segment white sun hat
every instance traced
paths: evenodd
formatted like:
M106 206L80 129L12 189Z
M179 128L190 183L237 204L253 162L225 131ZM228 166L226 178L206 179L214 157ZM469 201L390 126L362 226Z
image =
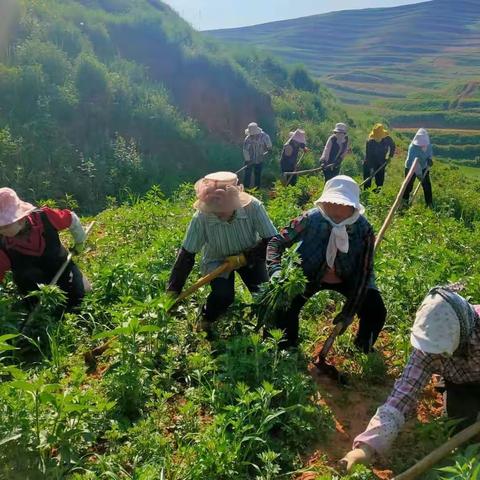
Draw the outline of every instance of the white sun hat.
M417 146L424 147L428 146L430 143L430 138L428 133L426 129L422 128L420 128L415 135L413 140L412 143Z
M318 200L314 202L316 206L321 206L322 203L331 203L343 205L348 205L353 207L361 214L365 213L365 208L360 202L360 190L356 181L351 177L344 175L339 175L325 182L324 191Z
M290 137L288 141L294 140L302 144L306 144L306 140L305 131L301 129L296 129L296 130L289 133Z
M413 347L425 353L436 354L446 354L451 355L456 351L460 344L461 329L459 319L453 307L439 294L434 293L427 295L417 312L411 333L410 340Z

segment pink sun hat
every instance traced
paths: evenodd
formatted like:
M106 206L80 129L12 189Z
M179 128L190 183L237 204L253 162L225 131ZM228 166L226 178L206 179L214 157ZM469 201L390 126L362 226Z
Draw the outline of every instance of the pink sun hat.
M28 215L37 208L33 206L33 205L20 199L17 194L12 188L4 187L0 189L0 226L4 226L12 224Z

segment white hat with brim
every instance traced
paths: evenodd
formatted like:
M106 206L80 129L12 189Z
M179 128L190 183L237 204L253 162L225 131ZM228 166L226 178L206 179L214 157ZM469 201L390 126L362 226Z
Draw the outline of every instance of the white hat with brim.
M419 129L414 138L412 141L412 144L417 146L424 147L428 146L430 143L430 138L428 132L424 129Z
M335 133L347 133L348 128L346 124L342 123L337 123L334 128L333 131Z
M195 188L197 199L193 205L195 209L205 213L215 213L227 211L245 207L252 202L253 197L247 193L243 191L243 185L239 184L238 176L232 172L221 171L207 175L199 180L195 184Z
M12 224L21 219L27 216L37 208L31 204L20 199L14 190L7 187L0 188L0 227Z
M245 134L248 135L257 135L262 133L263 131L258 125L257 123L253 122L251 123L250 123L245 131Z
M351 177L344 175L339 175L326 182L321 196L318 200L314 202L316 206L321 206L322 203L329 203L352 206L361 214L365 213L365 208L360 202L360 190L356 181Z
M460 322L456 313L452 306L440 294L434 293L428 295L423 301L417 312L411 333L410 340L413 347L425 353L436 354L446 354L451 355L456 351L460 344Z

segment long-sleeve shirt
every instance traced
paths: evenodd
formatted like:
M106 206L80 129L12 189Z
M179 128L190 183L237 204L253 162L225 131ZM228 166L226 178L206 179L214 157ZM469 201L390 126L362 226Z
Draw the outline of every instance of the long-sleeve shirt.
M395 144L393 140L390 136L386 136L379 142L373 139L368 140L366 143L366 154L365 161L368 166L373 168L377 168L384 164L386 160L388 154L388 159L390 159L394 156L396 148Z
M302 261L302 268L309 281L318 284L322 282L328 270L326 259L326 251L332 227L317 208L313 208L293 220L274 237L270 241L267 248L267 266L270 277L275 271L280 269L281 258L284 251L295 243L301 242L297 249ZM362 301L368 287L374 287L373 260L374 234L371 226L364 216L360 216L356 222L346 227L349 239L349 251L346 253L338 251L334 264L336 276L347 286L348 294L342 313L349 317L354 315Z
M227 256L236 255L255 246L260 239L269 238L277 234L277 231L270 219L262 203L254 198L248 205L235 211L233 218L229 221L220 220L213 212L208 214L197 211L194 215L187 230L182 246L186 251L194 254L203 250L203 255L201 269L203 275L211 272L221 264Z
M262 133L255 135L249 135L245 138L243 148L243 152L245 163L249 163L258 164L263 162L264 154L272 148L272 143L269 135L262 131Z
M54 209L47 207L43 207L36 211L26 217L28 235L20 234L14 237L2 237L0 244L0 281L3 281L5 274L12 268L10 258L4 249L17 250L24 254L34 256L41 256L45 248L45 242L43 239L43 227L39 211L43 211L52 225L57 231L69 229L75 242L79 243L84 241L86 235L78 217L74 212L66 209Z
M410 169L416 157L419 159L419 167L423 172L428 166L428 160L433 158L433 151L432 146L430 143L425 151L420 146L414 145L412 142L409 147L405 164L405 169Z
M380 407L370 421L366 430L355 438L353 447L357 447L361 442L367 444L377 452L383 454L388 450L408 417L415 409L422 391L434 374L438 374L444 377L446 381L459 384L474 382L480 382L480 322L478 322L466 346L458 350L450 357L425 353L419 350L414 349L406 366L400 378L396 381L393 390L385 403ZM475 305L475 311L480 315L480 305Z

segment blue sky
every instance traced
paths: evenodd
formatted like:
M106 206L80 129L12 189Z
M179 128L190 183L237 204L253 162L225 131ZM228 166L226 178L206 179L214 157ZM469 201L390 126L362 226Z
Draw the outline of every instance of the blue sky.
M176 10L196 28L201 30L236 27L292 18L329 12L335 10L356 9L376 7L385 7L416 3L421 0L332 0L328 1L322 0L163 0Z

